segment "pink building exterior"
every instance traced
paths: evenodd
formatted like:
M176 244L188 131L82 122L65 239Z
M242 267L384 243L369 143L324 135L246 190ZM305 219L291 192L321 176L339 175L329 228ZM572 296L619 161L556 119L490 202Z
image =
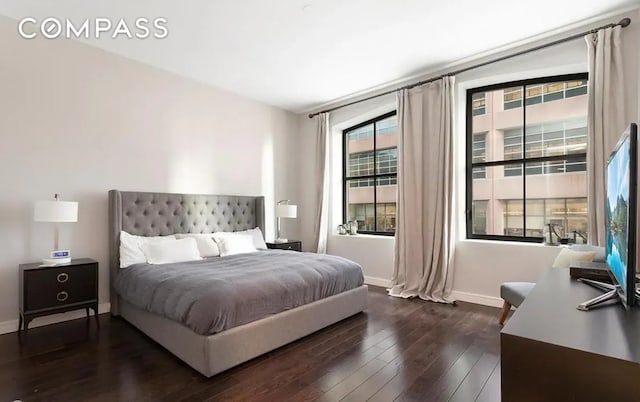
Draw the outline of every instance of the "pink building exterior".
M358 188L348 188L348 196L349 204L365 204L374 202L374 187L360 187ZM377 188L377 203L395 203L396 199L397 185L379 185ZM364 138L366 139L349 140L347 147L349 154L360 152L372 151L374 146L373 142L373 138ZM377 147L379 149L392 148L397 147L397 132L392 134L378 135L376 139Z
M476 207L474 213L474 222L479 222L477 226L483 227L481 220L485 220L484 234L503 235L522 227L522 199L533 200L571 200L563 213L564 222L559 229L569 235L574 229L586 234L586 171L579 171L559 173L526 174L526 197L523 197L522 175L505 175L505 166L485 167L485 177L474 177L472 187L473 200ZM497 90L485 93L485 113L473 117L473 137L485 135L485 161L505 161L505 130L521 128L523 124L523 112L521 107L505 110L505 90ZM542 151L539 156L586 152L586 127L587 95L579 95L526 106L526 119L527 127L538 124L585 120L584 142L552 147L542 143ZM545 217L535 215L540 207L527 204L527 233L530 229L540 229L540 234L543 226L553 220L553 214L561 215L559 211L547 211L542 213ZM515 201L516 207L514 211L506 209L507 201ZM513 221L509 226L506 222L510 217ZM522 153L516 157L522 158Z

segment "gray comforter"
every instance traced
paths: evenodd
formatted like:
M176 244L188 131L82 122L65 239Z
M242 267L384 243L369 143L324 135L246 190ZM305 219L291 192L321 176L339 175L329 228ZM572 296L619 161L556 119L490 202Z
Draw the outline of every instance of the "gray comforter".
M210 335L355 288L363 285L363 275L361 267L352 261L337 256L277 250L270 250L254 253L223 257L215 257L192 262L157 265L139 264L120 270L114 284L116 291L126 301L135 306L185 324L198 334Z

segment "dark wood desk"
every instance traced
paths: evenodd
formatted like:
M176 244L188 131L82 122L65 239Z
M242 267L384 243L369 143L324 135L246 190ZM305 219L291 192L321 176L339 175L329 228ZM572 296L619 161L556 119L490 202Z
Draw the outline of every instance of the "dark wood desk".
M551 401L590 401L607 402L640 401L640 308L625 310L620 304L603 306L588 312L580 311L575 308L579 303L601 294L598 290L571 279L568 269L549 269L501 331L501 362L502 400L506 402Z

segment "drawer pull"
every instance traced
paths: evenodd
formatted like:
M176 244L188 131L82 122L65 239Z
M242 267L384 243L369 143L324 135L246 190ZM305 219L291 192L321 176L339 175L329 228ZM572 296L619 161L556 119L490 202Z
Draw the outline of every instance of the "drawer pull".
M57 275L57 282L60 283L64 283L68 281L69 277L69 275L68 274L63 272Z
M68 294L67 292L63 291L62 291L58 293L56 297L58 301L63 302L67 300L69 295Z

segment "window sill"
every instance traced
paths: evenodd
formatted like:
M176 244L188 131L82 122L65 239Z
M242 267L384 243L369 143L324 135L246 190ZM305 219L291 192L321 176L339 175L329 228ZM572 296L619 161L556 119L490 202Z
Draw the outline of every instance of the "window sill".
M542 243L517 241L499 240L472 239L462 239L458 242L464 242L476 244L506 245L510 245L511 246L515 245L531 247L541 247L552 248L567 247L570 245L561 244L555 245L551 245Z
M385 235L363 234L358 233L360 234L352 235L346 235L332 234L331 237L334 238L345 238L358 239L356 238L365 239L386 239L395 240L395 236Z

